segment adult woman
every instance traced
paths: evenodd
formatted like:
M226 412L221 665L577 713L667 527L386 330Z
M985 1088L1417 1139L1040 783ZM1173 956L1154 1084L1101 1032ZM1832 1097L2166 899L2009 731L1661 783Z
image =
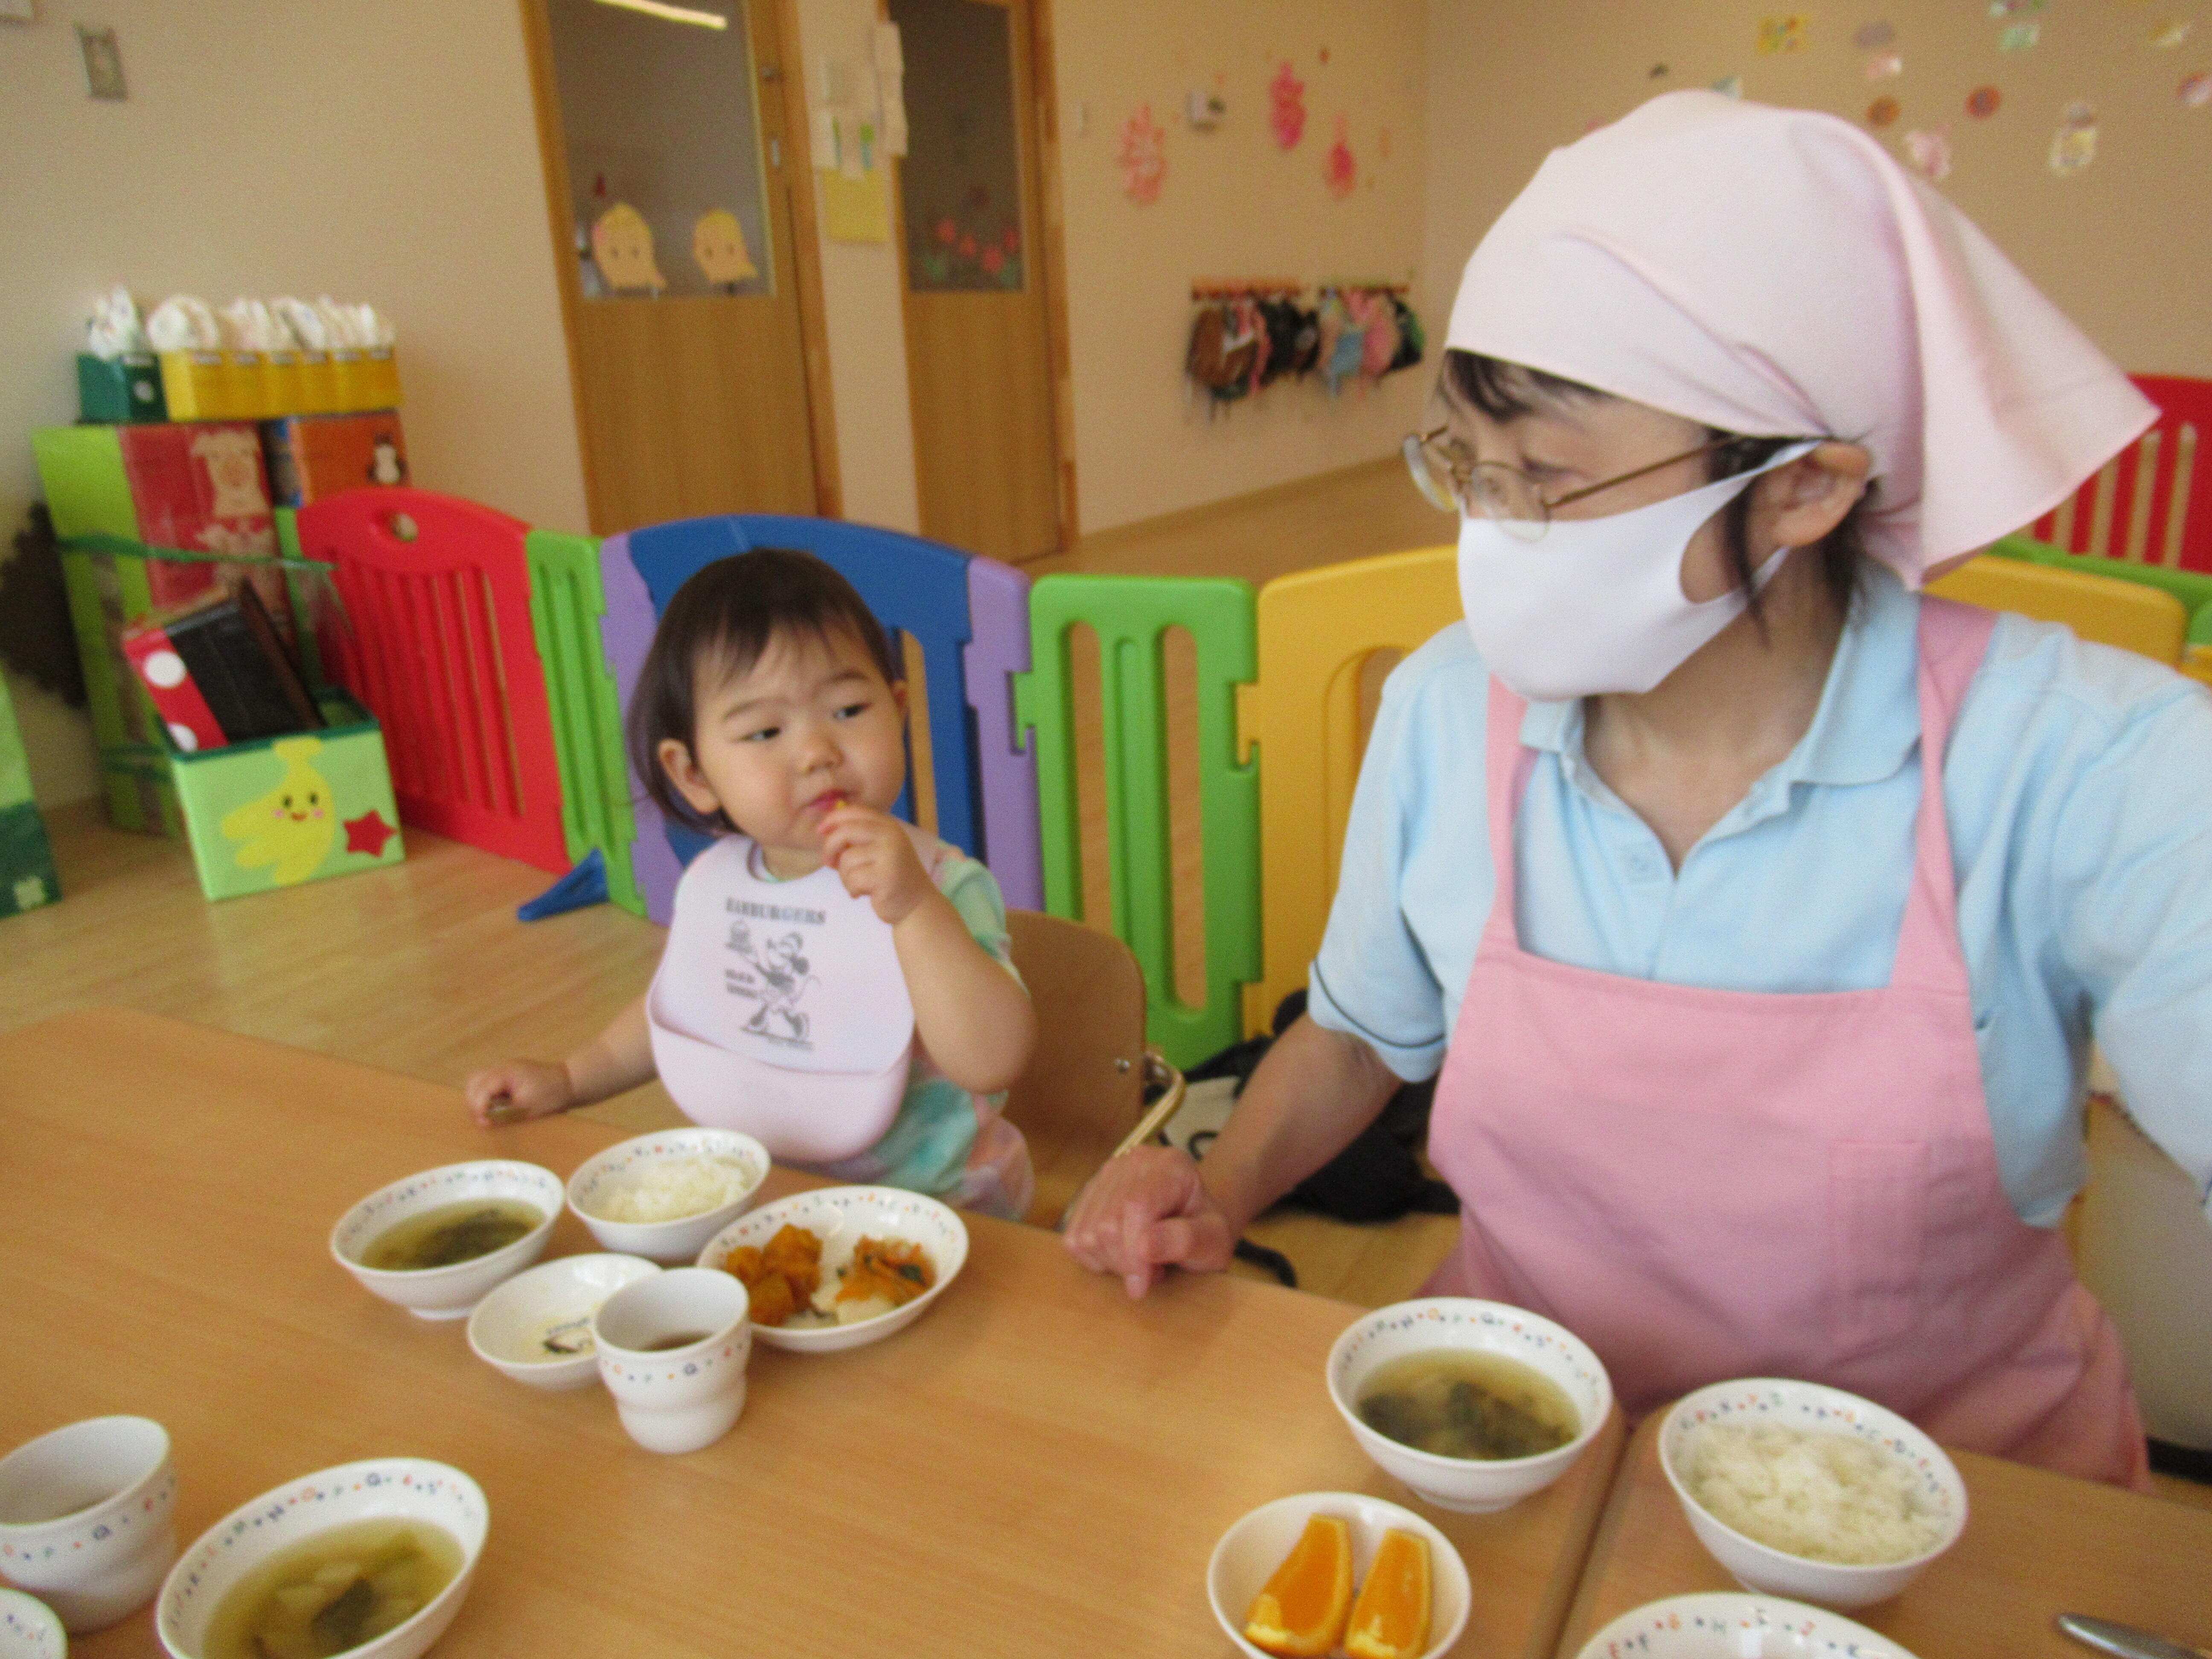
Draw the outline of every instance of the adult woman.
M1830 118L1678 93L1553 156L1469 262L1447 337L1447 425L1426 451L1463 508L1461 578L1468 617L1400 666L1370 739L1308 1018L1276 1045L1200 1174L1171 1153L1133 1154L1104 1170L1070 1219L1069 1248L1140 1293L1169 1266L1218 1267L1243 1224L1358 1132L1401 1080L1440 1073L1430 1152L1463 1201L1462 1246L1435 1288L1508 1300L1556 1316L1597 1347L1632 1413L1717 1376L1773 1373L1822 1379L1883 1401L1950 1442L2116 1482L2142 1480L2143 1446L2117 1342L2051 1230L2081 1177L2080 1091L2093 1024L2141 1122L2201 1179L2212 1172L2212 1117L2196 1087L2212 1042L2212 705L2176 675L2046 627L1917 599L1923 577L2047 510L2148 423L2148 405L1967 223L1856 130Z

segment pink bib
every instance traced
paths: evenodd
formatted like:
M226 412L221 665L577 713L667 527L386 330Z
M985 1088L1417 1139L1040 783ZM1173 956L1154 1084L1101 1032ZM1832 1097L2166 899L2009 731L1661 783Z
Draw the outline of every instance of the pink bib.
M836 872L826 866L793 882L769 878L749 837L720 839L693 861L678 884L669 938L645 1006L659 1075L680 1108L696 1122L750 1133L777 1158L817 1164L851 1158L877 1143L889 1129L903 1097L914 1043L915 1017L890 930L866 899L850 897Z

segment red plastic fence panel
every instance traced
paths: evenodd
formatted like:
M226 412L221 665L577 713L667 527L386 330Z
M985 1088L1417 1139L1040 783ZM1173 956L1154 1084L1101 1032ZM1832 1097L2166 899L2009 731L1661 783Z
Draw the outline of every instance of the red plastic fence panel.
M2031 532L2034 538L2067 550L2212 573L2212 381L2172 376L2133 376L2134 383L2161 411L2154 427L2052 513L2037 520Z
M474 502L409 489L383 488L343 492L301 507L296 522L302 554L330 564L343 610L320 616L315 633L327 667L382 723L398 805L406 823L558 873L568 868L556 752L532 618L524 523Z

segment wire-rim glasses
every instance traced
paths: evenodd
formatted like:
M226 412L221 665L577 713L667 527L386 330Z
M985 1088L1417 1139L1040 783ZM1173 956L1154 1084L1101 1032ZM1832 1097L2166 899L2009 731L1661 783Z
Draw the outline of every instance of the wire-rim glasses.
M1504 463L1472 461L1458 445L1447 440L1445 426L1423 433L1407 434L1401 448L1414 484L1424 498L1440 511L1488 519L1517 540L1534 544L1545 535L1553 510L1735 442L1735 436L1722 437L1609 479L1547 499L1527 474Z

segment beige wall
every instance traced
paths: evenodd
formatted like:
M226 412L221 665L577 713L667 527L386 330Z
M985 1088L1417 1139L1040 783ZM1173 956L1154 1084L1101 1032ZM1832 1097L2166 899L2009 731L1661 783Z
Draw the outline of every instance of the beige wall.
M1754 0L1553 0L1539 7L1492 0L1428 0L1430 135L1426 264L1431 305L1441 319L1458 271L1486 228L1553 149L1661 91L1741 75L1746 97L1861 118L1877 95L1896 96L1904 115L1888 131L1894 149L1905 131L1948 123L1956 166L1941 187L2124 369L2212 376L2212 308L2204 302L2212 245L2206 180L2212 176L2212 109L2185 109L2173 94L2182 76L2212 61L2204 21L2178 52L2153 49L2150 32L2191 9L2103 1L2055 6L2035 16L2042 37L2028 52L1999 52L2002 25L1979 0L1903 0L1858 9L1790 7ZM2063 108L2075 99L2089 101L2100 115L2098 157L2085 172L2061 179L2046 161ZM1852 32L1876 17L1894 26L1903 76L1869 84ZM1811 17L1807 46L1796 54L1759 55L1754 43L1760 17L1793 9ZM1996 116L1978 122L1963 112L1969 91L1994 84L2004 100Z
M1080 520L1086 533L1386 455L1418 414L1428 374L1413 370L1331 402L1314 384L1278 386L1215 421L1186 402L1182 374L1194 278L1254 276L1407 280L1423 257L1424 20L1419 0L1275 0L1262 8L1226 0L1054 0ZM1158 203L1140 207L1126 199L1115 157L1121 124L1146 101L1166 133L1166 183ZM1296 149L1279 151L1270 131L1267 83L1286 57L1307 85L1308 126ZM1350 200L1334 201L1322 185L1322 165L1340 113L1346 114L1364 182ZM1186 92L1212 88L1218 75L1230 110L1212 132L1193 131L1182 118Z
M849 520L917 533L919 510L897 250L889 240L879 244L836 242L824 236L819 247L844 514ZM798 0L804 88L811 98L819 84L816 66L823 56L851 64L870 63L878 0ZM817 224L823 220L817 173Z
M477 498L538 524L581 528L586 515L519 9L514 0L196 0L41 1L37 24L0 24L0 142L9 237L0 263L0 520L11 532L38 492L27 433L76 416L72 355L94 292L119 280L147 301L185 289L220 303L239 294L327 294L377 302L399 330L410 454L421 484ZM15 685L40 798L48 805L94 793L90 738L83 720L26 684ZM89 101L71 24L82 21L117 28L131 98L121 105Z

